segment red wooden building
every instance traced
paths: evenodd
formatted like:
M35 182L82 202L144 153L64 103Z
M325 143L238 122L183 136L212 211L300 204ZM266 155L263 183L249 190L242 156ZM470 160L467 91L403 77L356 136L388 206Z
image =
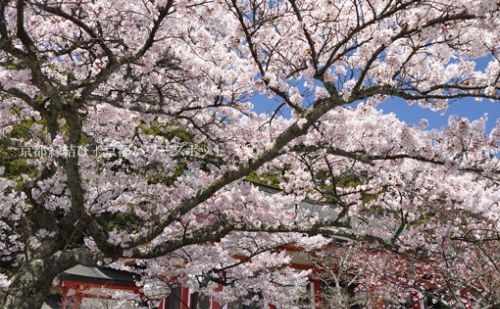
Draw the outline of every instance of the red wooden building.
M93 268L81 266L77 266L64 273L60 278L59 290L61 294L60 309L77 309L118 308L122 309L137 308L182 309L285 309L288 308L276 306L262 299L258 305L246 305L242 302L222 304L213 299L202 296L186 287L173 288L167 298L149 303L142 290L136 283L140 279L135 274L107 268ZM324 289L322 282L311 277L308 287L309 296L302 306L306 309L335 309L331 305L326 307L323 303ZM384 305L384 300L374 293L366 292L359 299L359 303L350 308L371 308L375 309L390 308ZM299 270L308 269L312 267L304 258L297 256L292 259L292 263L288 266ZM430 308L417 299L407 303L405 307L416 309ZM219 285L219 289L224 288ZM53 306L50 308L58 308Z

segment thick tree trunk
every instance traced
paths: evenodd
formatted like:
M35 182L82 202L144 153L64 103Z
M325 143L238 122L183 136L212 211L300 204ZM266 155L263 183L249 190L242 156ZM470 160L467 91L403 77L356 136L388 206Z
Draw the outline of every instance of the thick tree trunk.
M82 247L59 252L43 258L33 259L22 264L12 279L9 287L6 292L0 293L0 309L37 309L41 307L51 288L53 280L57 275L70 268L78 264L94 267L98 262L102 263L102 254L95 252L91 252L88 248Z
M44 260L42 259L36 259L22 266L12 280L10 285L5 294L2 294L0 300L0 308L13 309L36 309L41 308L42 305L51 288L53 279L60 271L60 267L52 263L51 259Z

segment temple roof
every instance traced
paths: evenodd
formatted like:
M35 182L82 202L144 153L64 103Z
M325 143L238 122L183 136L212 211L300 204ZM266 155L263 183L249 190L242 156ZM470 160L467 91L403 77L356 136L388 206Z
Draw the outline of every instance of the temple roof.
M59 278L63 281L80 281L96 283L101 283L119 285L135 286L136 281L140 280L140 276L131 272L123 271L109 268L99 267L89 267L78 265L65 271Z

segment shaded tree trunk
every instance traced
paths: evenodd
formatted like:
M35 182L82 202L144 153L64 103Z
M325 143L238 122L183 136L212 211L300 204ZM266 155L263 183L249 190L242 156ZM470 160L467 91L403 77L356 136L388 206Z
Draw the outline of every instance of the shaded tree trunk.
M97 265L99 261L102 262L102 253L92 252L87 248L83 247L63 251L59 251L54 254L41 258L36 258L22 263L11 280L11 284L6 291L0 293L0 308L5 309L37 309L41 307L51 288L53 280L57 275L70 268L79 264L92 267Z
M22 265L17 274L13 277L10 285L6 292L0 297L0 308L13 309L22 309L27 308L32 309L41 308L45 298L48 294L55 276L62 271L60 266L56 265L52 259L36 259Z

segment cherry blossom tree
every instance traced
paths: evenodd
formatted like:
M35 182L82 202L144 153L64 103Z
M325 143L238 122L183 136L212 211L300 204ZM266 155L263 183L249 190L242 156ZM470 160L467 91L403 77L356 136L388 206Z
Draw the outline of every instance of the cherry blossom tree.
M468 301L483 307L494 306L499 281L498 254L500 198L500 121L492 132L485 132L485 117L474 121L452 116L447 127L437 131L411 126L377 110L376 105L394 96L441 113L452 102L469 97L481 100L499 100L499 57L500 19L496 0L190 0L109 1L23 0L1 0L0 5L0 307L5 308L39 308L55 276L76 264L124 267L126 258L146 267L145 276L172 274L182 283L227 302L243 297L292 307L310 274L289 269L290 256L278 249L290 244L309 252L338 242L339 236L367 249L384 252L380 259L395 255L420 261L432 261L435 282L449 288L441 300L457 306L464 305L460 291L467 290ZM403 280L410 275L394 263L386 263L389 273ZM373 276L361 274L359 284L368 286ZM256 113L254 107L265 104L269 113ZM487 59L486 68L477 68L477 58ZM371 263L357 267L369 274ZM284 109L292 109L292 117L282 116ZM255 182L270 185L274 190L265 190ZM213 291L213 283L224 287Z

